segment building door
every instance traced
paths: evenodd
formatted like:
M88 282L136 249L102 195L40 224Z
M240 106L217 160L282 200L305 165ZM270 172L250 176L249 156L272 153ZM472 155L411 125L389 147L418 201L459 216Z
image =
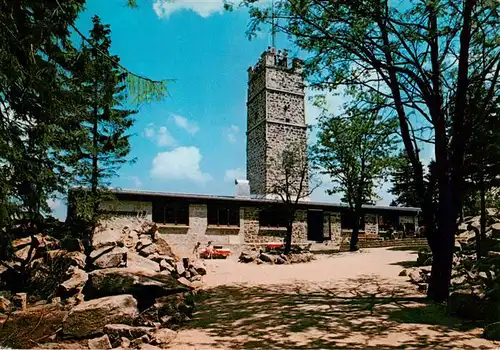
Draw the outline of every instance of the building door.
M324 241L323 230L323 210L309 210L307 219L308 231L308 240L320 242Z

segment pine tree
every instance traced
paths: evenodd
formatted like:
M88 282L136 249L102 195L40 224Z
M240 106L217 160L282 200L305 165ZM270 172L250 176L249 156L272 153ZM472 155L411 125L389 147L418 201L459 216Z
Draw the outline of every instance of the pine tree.
M0 1L0 207L1 260L8 259L11 252L10 241L17 234L32 235L43 230L44 215L51 213L46 201L57 192L64 192L71 177L65 155L73 151L76 144L72 141L81 128L73 117L76 113L77 95L69 86L70 76L68 68L71 64L69 52L72 46L68 29L75 21L85 1L81 0L63 3L29 0L21 1ZM31 256L21 262L21 272L28 264ZM12 226L20 226L21 232L12 231Z
M98 17L94 16L89 38L91 45L83 42L81 50L77 54L77 60L73 74L74 86L79 88L81 98L81 126L83 132L80 136L80 150L73 156L79 160L76 169L76 184L87 189L78 193L83 197L78 201L80 206L77 210L81 218L95 226L99 214L99 206L101 201L109 195L106 189L110 180L123 163L130 161L127 157L130 151L129 136L128 132L133 123L131 117L136 111L123 108L126 101L126 74L120 70L118 56L112 56L108 59L111 42L109 25L103 25Z

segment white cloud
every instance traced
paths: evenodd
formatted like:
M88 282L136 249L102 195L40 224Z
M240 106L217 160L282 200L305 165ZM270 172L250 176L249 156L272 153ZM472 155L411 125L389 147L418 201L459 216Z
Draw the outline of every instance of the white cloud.
M154 142L159 146L164 147L172 147L178 143L169 131L166 126L161 126L163 127L158 128L151 122L144 130L144 136Z
M238 126L233 124L227 129L226 136L229 142L232 143L236 142L237 138L238 135L239 137L239 132L240 130Z
M174 119L175 124L179 127L185 130L189 133L193 135L197 133L199 131L199 127L198 126L195 122L191 122L186 118L176 114L171 115Z
M196 12L200 16L204 18L216 13L222 13L224 10L224 0L156 0L153 4L153 8L158 17L163 18L168 18L171 13L182 10L188 10Z
M135 176L131 176L127 177L130 181L134 183L135 188L140 188L142 186L142 182L139 177Z
M156 179L169 180L190 180L196 182L205 183L213 178L207 173L202 172L200 168L200 163L202 156L198 148L191 146L189 147L178 147L171 151L161 152L157 154L153 161L151 172L151 176Z
M236 168L234 169L230 169L226 170L225 174L224 181L228 182L232 182L237 179L246 179L246 171L241 168Z
M167 128L167 127L164 126L159 129L157 137L157 144L160 146L169 146L167 147L173 146L176 144L176 140L174 138L170 133Z

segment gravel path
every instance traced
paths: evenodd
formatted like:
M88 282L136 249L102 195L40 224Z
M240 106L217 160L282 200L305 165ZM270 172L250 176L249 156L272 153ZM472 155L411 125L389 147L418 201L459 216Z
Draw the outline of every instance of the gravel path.
M312 349L316 348L375 349L496 349L498 345L480 338L481 330L468 327L457 320L446 316L444 307L427 304L405 277L397 277L404 263L416 259L415 252L380 249L367 249L357 253L342 253L330 256L319 256L317 260L306 264L276 266L244 264L231 260L218 260L208 261L207 285L192 321L180 331L170 349L239 349L244 348L267 349Z

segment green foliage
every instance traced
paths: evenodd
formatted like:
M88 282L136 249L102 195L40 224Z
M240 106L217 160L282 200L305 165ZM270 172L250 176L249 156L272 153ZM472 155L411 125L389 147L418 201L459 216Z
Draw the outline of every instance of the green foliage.
M126 75L120 71L119 58L115 56L108 56L111 43L109 26L101 24L100 19L94 15L93 22L93 27L90 32L90 44L84 43L81 49L76 52L73 74L73 83L78 92L81 99L81 131L79 141L80 148L70 156L76 160L75 171L77 185L90 189L80 193L77 212L81 214L80 218L95 223L97 218L99 203L108 195L105 190L109 184L109 179L114 176L122 164L130 161L127 157L130 151L130 147L128 131L133 124L133 120L129 117L137 112L123 108L126 98Z
M393 117L385 118L376 111L360 108L354 102L342 116L331 116L324 114L320 117L318 139L315 149L315 158L317 166L332 179L333 187L327 192L331 194L339 192L343 193L342 201L348 203L354 222L350 246L350 250L357 250L357 240L363 204L370 204L376 195L374 189L377 181L385 178L392 163L394 153L396 149L396 142L394 134L398 123Z
M0 6L0 85L0 168L0 201L2 209L0 214L1 228L3 232L17 220L29 220L33 225L42 221L42 214L50 212L47 202L54 192L63 192L71 178L69 170L70 165L64 157L66 153L73 151L76 146L74 138L78 126L75 122L77 96L70 86L70 75L67 67L72 63L68 54L71 49L68 27L75 21L78 14L83 7L84 1L74 1L69 3L45 2L24 0L19 2L3 2Z
M394 136L397 124L393 118L383 119L379 114L360 109L355 106L351 106L344 115L338 117L325 114L320 117L318 141L315 147L315 158L317 166L321 168L324 174L329 175L334 185L329 191L330 194L341 192L344 196L343 201L349 204L352 209L370 201L375 196L374 189L377 180L383 179L387 174L392 163L396 145L396 140Z

